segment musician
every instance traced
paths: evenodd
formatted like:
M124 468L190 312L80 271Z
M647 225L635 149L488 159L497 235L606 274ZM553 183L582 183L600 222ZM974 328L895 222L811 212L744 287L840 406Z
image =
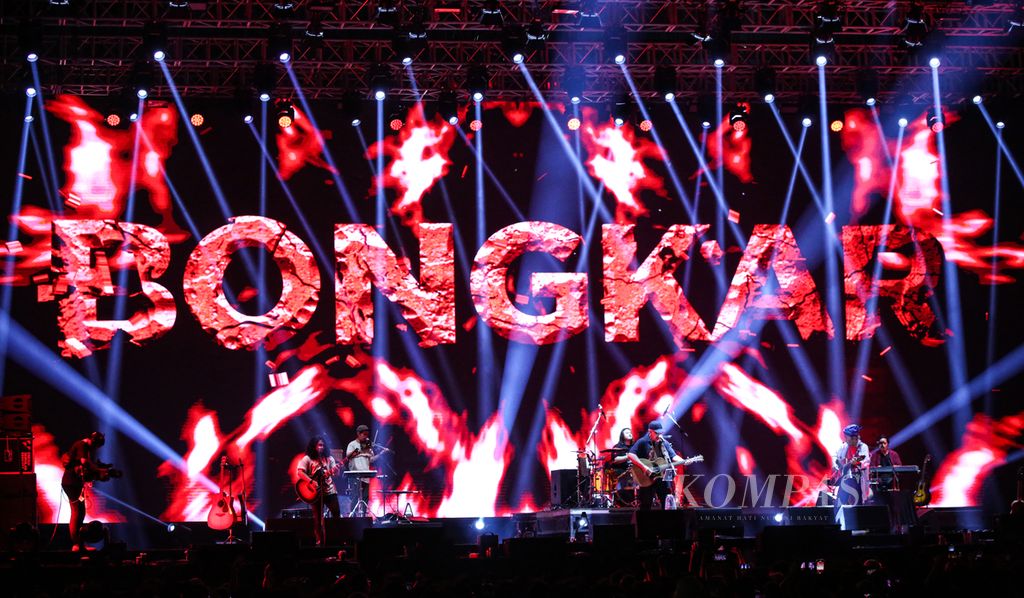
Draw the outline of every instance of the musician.
M368 426L360 425L356 428L357 438L349 443L346 450L349 471L371 471L373 463L390 450L376 445L371 441ZM356 479L351 481L349 488L354 515L358 512L361 516L366 516L366 506L369 500L370 477Z
M656 420L648 424L647 434L643 436L633 444L627 456L632 466L645 471L650 475L654 470L644 465L640 459L647 459L651 461L663 459L672 464L680 463L684 460L676 454L672 446L661 434L662 426L660 422ZM651 486L638 488L638 495L641 509L648 510L652 508L653 500L656 495L661 505L665 505L665 499L671 491L671 486L675 472L674 467L669 467L664 470L661 479L656 480Z
M322 436L314 436L308 443L303 457L299 462L297 468L298 476L307 481L312 481L318 485L318 497L312 504L316 545L319 546L325 544L324 508L325 506L334 518L340 517L340 506L336 488L332 477L339 472L340 466L331 454L326 439Z
M609 467L620 475L628 470L630 461L628 454L634 443L634 436L631 429L627 427L621 430L618 442L612 447L613 453L613 458Z
M61 484L70 504L70 512L69 529L74 551L85 550L85 544L81 536L81 532L86 515L85 487L95 479L104 479L104 475L112 466L98 460L97 452L105 443L105 436L102 432L94 431L87 437L76 441L62 458L64 469Z
M860 438L861 425L851 424L843 429L844 444L836 451L833 461L833 480L838 487L836 498L836 506L863 504L868 496L868 483L869 451L868 447Z
M871 454L869 464L872 469L879 467L891 467L903 465L899 454L894 450L889 448L889 441L887 437L883 436L878 439L877 447ZM876 490L884 492L899 489L899 484L898 477L891 473L878 474L877 481Z

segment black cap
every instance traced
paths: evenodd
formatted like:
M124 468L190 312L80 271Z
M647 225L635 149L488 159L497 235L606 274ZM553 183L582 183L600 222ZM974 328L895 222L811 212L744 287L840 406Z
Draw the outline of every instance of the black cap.
M360 433L369 431L369 427L365 425L359 425L356 429L357 434Z
M651 422L648 425L648 430L661 431L662 429L662 425L660 421L656 420Z

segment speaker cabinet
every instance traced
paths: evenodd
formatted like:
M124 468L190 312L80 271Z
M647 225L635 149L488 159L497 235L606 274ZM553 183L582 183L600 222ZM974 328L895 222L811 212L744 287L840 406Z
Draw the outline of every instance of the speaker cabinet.
M0 477L0 529L5 530L21 522L36 523L37 492L36 485L36 477L34 473L19 474L13 473L2 473Z

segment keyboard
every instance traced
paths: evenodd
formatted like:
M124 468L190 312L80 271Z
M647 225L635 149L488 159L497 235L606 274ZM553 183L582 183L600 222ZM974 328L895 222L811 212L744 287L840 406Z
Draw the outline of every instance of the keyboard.
M901 466L883 467L876 467L869 470L873 474L916 474L921 473L917 465L902 465Z

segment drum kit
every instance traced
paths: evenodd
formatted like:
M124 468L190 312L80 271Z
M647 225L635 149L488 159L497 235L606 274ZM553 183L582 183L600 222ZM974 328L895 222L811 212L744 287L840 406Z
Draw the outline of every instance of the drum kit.
M629 450L624 448L601 449L599 456L590 451L583 449L577 451L577 495L579 499L579 506L592 508L633 507L638 506L637 486L627 463L615 462L616 458L625 456Z

